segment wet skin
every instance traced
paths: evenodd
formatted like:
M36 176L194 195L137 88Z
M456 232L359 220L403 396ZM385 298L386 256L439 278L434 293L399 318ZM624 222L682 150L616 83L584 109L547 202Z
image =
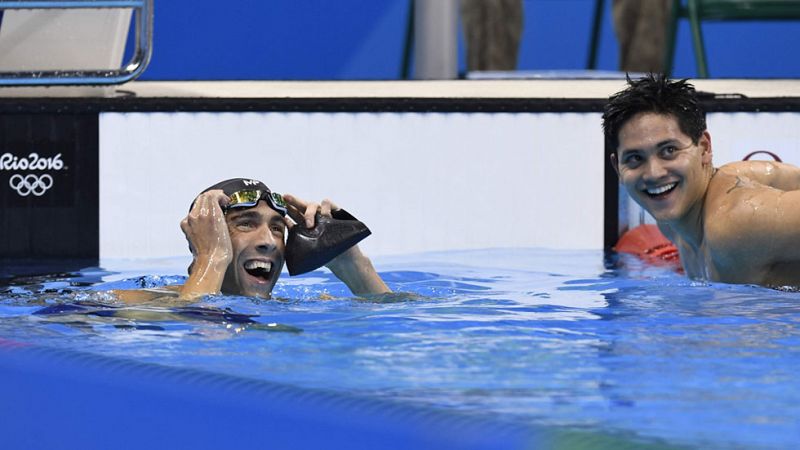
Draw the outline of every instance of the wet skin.
M338 208L327 199L319 203L307 202L288 194L284 196L291 219L282 216L261 201L253 208L227 208L231 199L220 190L202 192L196 199L190 212L181 222L181 228L190 244L193 259L186 282L181 286L171 286L156 292L142 290L114 292L120 300L133 303L153 301L166 295L173 298L176 293L179 301L192 301L206 295L226 294L268 298L280 275L284 262L286 228L303 222L309 228L314 226L316 215L331 216L331 211ZM391 292L375 270L369 258L364 255L356 244L325 265L356 295L373 295Z
M692 278L708 279L707 261L707 250L703 245L703 207L706 191L713 172L710 136L706 131L696 144L682 131L674 117L652 113L640 113L632 118L621 127L619 134L619 145L616 155L612 155L612 161L622 183L632 198L655 218L662 232L677 245L685 271Z
M686 274L692 278L737 283L749 283L770 286L800 286L800 169L791 165L758 161L727 164L716 171L713 167L710 135L706 130L695 144L681 131L675 117L651 113L639 113L620 128L618 152L611 159L622 183L634 200L655 218L661 231L678 247Z
M618 161L616 155L612 155L612 162L619 175L620 180L634 200L651 214L658 222L680 228L687 228L685 222L696 222L699 218L704 197L712 172L710 137L706 131L695 145L692 139L681 131L674 117L652 113L643 113L635 116L623 125L619 133Z
M262 200L256 207L241 209L232 209L227 212L226 217L231 242L232 258L225 274L221 288L221 293L265 298L269 298L272 290L277 281L283 266L285 249L284 238L286 227L283 216L267 206Z

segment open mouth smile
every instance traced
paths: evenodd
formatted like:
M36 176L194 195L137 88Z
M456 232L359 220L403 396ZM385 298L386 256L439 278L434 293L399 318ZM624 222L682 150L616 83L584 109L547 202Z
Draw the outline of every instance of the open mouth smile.
M268 283L272 277L272 271L273 265L271 261L257 260L249 260L244 263L244 270L252 277L256 278L259 283Z
M648 187L643 190L649 197L654 198L660 198L664 197L676 187L678 183L676 182L656 187Z

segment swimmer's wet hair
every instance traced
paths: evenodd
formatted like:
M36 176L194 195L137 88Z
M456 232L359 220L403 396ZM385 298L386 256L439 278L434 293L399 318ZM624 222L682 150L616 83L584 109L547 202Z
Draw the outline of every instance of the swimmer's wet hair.
M673 81L661 74L651 74L640 79L632 80L627 75L628 88L611 96L604 109L603 120L603 128L607 144L611 153L615 153L619 145L619 131L626 122L638 113L647 112L675 116L682 132L691 138L696 145L706 128L706 120L705 113L699 105L695 89L686 79Z

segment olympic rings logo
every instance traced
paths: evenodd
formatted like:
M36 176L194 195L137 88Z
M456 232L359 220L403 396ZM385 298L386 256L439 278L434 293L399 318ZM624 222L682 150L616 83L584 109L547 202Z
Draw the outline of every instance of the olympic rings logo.
M16 174L9 179L9 184L12 189L16 190L20 196L25 197L31 194L38 197L43 195L47 190L53 186L53 178L48 174L44 174L40 176L33 174L24 175Z

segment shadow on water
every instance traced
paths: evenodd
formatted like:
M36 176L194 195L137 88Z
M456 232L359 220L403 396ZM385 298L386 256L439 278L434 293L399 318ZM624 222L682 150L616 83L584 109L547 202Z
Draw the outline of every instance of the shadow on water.
M71 278L74 282L87 283L95 283L101 280L102 274L85 275L87 268L96 268L98 263L97 259L16 259L0 258L0 289L6 286L36 283L38 279L45 281L57 278Z
M35 311L31 315L45 317L48 321L68 325L88 327L99 319L123 319L125 323L111 323L117 329L156 330L162 331L166 328L152 324L160 322L205 322L223 325L239 326L246 329L275 332L301 332L301 328L275 323L262 323L256 320L258 315L236 313L229 309L224 309L205 307L186 306L171 308L139 307L130 307L110 305L106 303L87 301L74 301L74 302L51 305Z

